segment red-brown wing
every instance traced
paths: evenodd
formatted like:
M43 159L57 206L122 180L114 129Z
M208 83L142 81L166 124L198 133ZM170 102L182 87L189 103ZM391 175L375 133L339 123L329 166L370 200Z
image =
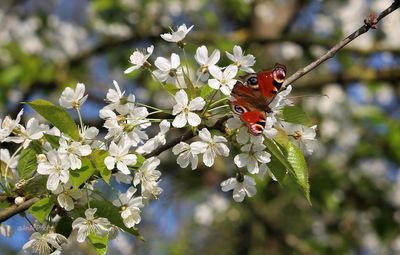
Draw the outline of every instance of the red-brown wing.
M261 93L269 104L274 98L279 91L282 85L286 75L286 68L285 66L280 64L276 64L274 68L269 70L264 70L257 73L257 75L258 87Z
M231 108L234 113L238 114L243 123L248 127L250 133L254 135L259 135L263 132L263 128L265 125L265 121L266 117L265 110L259 104L260 102L264 102L265 100L260 93L238 81L234 87L231 94L230 103Z

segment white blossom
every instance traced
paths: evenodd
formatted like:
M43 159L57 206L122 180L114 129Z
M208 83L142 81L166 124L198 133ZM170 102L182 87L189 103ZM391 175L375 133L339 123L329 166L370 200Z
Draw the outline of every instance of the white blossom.
M225 95L230 95L233 88L237 81L233 78L236 76L238 70L237 66L233 65L229 65L231 66L226 67L224 71L223 71L217 66L210 66L209 69L210 74L215 78L213 78L208 80L208 84L211 88L219 90Z
M154 76L161 82L165 82L169 83L174 84L179 88L186 88L186 85L184 79L182 67L180 67L180 59L178 54L172 53L171 56L170 60L167 59L163 57L157 57L154 64L158 69L154 71L153 72Z
M180 142L180 143L174 146L172 150L173 154L175 155L179 155L177 158L177 162L180 166L182 168L186 168L189 164L190 162L192 170L196 170L198 163L198 156L192 152L190 145L184 142Z
M44 175L49 175L46 186L50 191L55 191L60 183L67 183L69 179L69 173L68 169L70 168L70 162L64 157L58 154L55 150L52 150L47 153L48 162L40 163L38 164L37 173Z
M78 189L73 189L71 184L69 180L67 183L63 185L59 185L56 190L52 192L57 195L57 200L60 206L66 210L66 211L70 211L74 209L74 200L77 200L82 197L82 191Z
M159 125L160 131L157 135L147 141L144 145L137 149L137 152L140 153L150 153L160 146L165 144L166 142L166 133L169 131L170 127L170 122L166 121L168 120L163 120Z
M99 146L100 141L94 139L98 136L99 130L95 127L93 127L83 126L83 128L79 130L81 141L86 144L90 144L92 148L95 148Z
M137 156L129 153L129 150L131 146L130 143L125 140L121 140L119 144L118 145L113 142L111 142L109 149L109 156L107 156L104 160L105 166L106 164L107 169L112 170L116 164L118 170L127 175L131 174L130 173L128 166L132 166L136 164L137 160Z
M34 232L31 236L29 241L23 245L22 249L25 250L29 249L31 250L35 253L42 255L46 254L50 254L56 250L59 250L58 251L62 249L61 244L65 243L67 242L67 238L60 234L54 233L47 233L41 234L38 232Z
M82 165L80 157L90 155L92 151L90 146L89 145L85 145L79 142L73 141L67 141L66 139L62 138L59 141L60 146L58 149L58 153L62 156L66 158L69 162L72 170L79 169L83 166Z
M140 210L144 205L142 200L144 199L141 196L137 197L133 196L137 189L131 186L127 191L127 192L120 195L119 195L118 199L114 200L113 204L121 208L121 216L126 227L131 228L133 227L141 221L141 215L140 217L141 210Z
M125 74L130 73L135 70L139 69L141 67L146 65L147 61L147 60L151 55L153 53L154 47L152 44L151 46L147 47L146 51L147 53L137 50L132 53L130 57L130 61L129 61L133 66L130 67L124 71Z
M199 131L200 141L193 142L190 146L193 153L196 154L204 153L203 156L203 161L206 166L211 167L214 163L216 155L220 155L226 157L229 155L229 149L225 144L227 141L225 137L221 136L216 136L212 137L210 132L205 128Z
M110 227L110 223L108 219L100 217L94 217L95 212L96 214L97 208L90 208L85 210L85 218L80 217L74 220L72 224L72 228L75 229L73 230L78 229L77 240L79 242L84 242L87 237L90 233L94 233L96 235L101 236L105 236L108 232Z
M177 30L178 31L173 31L170 33L165 33L160 35L165 41L170 42L180 43L183 40L193 27L193 24L191 27L187 28L186 24L182 24L184 25L179 26Z
M26 128L23 126L19 124L16 127L16 132L15 132L17 136L7 137L4 141L8 142L21 143L22 143L23 148L29 147L28 146L32 140L36 140L40 139L43 135L43 132L38 120L34 118L31 118L27 123Z
M187 94L184 90L181 90L176 93L175 98L177 104L173 108L172 114L176 116L172 124L175 127L180 128L184 127L188 123L192 126L197 127L201 122L201 118L193 111L199 111L203 109L205 105L204 99L200 97L195 98L189 102Z
M65 108L79 108L86 100L88 96L88 95L84 96L85 90L85 85L82 83L78 83L75 89L76 90L74 90L69 87L65 88L60 97L59 102L60 105Z
M311 127L307 127L302 125L284 122L282 125L287 135L297 142L300 148L303 152L303 153L312 154L316 145L316 130L317 126L315 125Z
M241 202L245 199L244 198L246 195L250 197L254 196L256 193L255 180L251 177L250 177L246 175L236 178L232 177L222 182L221 185L222 191L226 192L230 190L233 190L233 199L237 202Z
M255 63L255 58L254 56L250 54L246 55L243 55L243 52L240 46L235 45L233 49L233 55L228 52L226 52L227 57L232 61L233 61L236 66L241 70L242 70L248 73L254 73L254 70L250 67L253 66Z
M4 142L5 139L13 132L14 128L16 128L20 121L23 113L23 108L17 115L16 119L14 120L7 116L2 120L0 118L0 142Z
M287 99L287 97L290 93L292 89L292 85L288 85L285 89L278 93L273 100L269 105L270 108L273 113L274 114L275 114L285 106L289 106L294 104L293 103L290 99Z
M160 164L160 160L156 157L152 157L145 160L143 164L140 168L135 174L133 182L134 186L137 186L140 182L141 186L142 196L148 199L150 194L156 197L163 191L159 186L159 179L161 175L160 171L156 170L157 166Z
M243 167L247 167L247 169L251 174L255 174L259 173L259 163L264 164L265 164L271 161L270 160L271 155L267 152L265 151L266 147L263 143L262 145L263 138L262 140L261 138L261 142L255 142L248 144L245 145L241 147L241 151L244 152L235 156L234 161L236 165L240 168ZM262 136L258 136L260 137L262 138Z
M102 109L116 110L119 114L124 115L128 114L130 112L134 109L135 105L135 96L132 94L127 95L129 96L124 96L125 92L121 92L120 87L119 89L119 84L114 80L113 82L115 89L109 89L106 95L106 101L109 104Z
M208 56L208 51L207 47L203 45L203 46L197 48L196 53L194 57L197 62L200 66L198 73L199 76L201 81L206 81L209 77L209 68L216 65L220 58L220 51L218 50L214 50L210 56Z

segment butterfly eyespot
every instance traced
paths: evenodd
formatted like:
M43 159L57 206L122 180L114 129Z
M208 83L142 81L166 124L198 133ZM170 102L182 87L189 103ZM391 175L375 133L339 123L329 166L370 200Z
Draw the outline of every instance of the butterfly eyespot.
M248 85L252 87L258 87L258 81L257 77L250 77L247 81L247 85Z
M282 68L278 67L274 70L273 74L274 80L278 83L283 83L284 80L286 75L286 71Z
M242 113L246 112L245 108L241 106L237 105L234 106L234 111L239 114L244 114Z
M251 130L254 135L258 135L262 133L263 133L264 127L262 125L258 124L254 124L251 126Z

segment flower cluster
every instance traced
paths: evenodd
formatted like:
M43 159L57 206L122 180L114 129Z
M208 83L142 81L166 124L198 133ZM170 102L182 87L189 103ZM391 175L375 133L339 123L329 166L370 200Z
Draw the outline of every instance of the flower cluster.
M190 64L188 57L183 61L178 53L172 52L168 58L159 56L152 62L151 58L155 50L153 45L142 51L137 50L132 53L126 73L147 69L157 83L168 92L175 104L171 109L162 109L144 104L132 94L126 94L115 80L106 95L106 104L98 113L103 122L103 134L95 127L85 126L81 114L85 102L89 99L83 83L78 83L75 88L66 87L59 98L59 106L40 101L31 102L30 106L55 126L41 124L34 118L27 121L26 125L21 124L23 109L17 116L15 120L7 116L0 123L0 143L19 143L19 148L12 154L6 149L1 149L1 163L5 165L6 187L14 187L20 191L27 182L41 178L46 182L46 189L42 195L51 208L58 208L46 213L47 223L57 224L57 213L62 210L72 222L72 228L76 233L78 242L90 241L92 235L111 238L116 229L132 231L141 220L142 209L151 199L159 197L163 190L160 186L161 179L160 160L157 156L163 151L171 147L177 163L182 168L189 167L193 170L203 167L212 167L231 154L234 160L225 163L229 169L236 170L233 177L221 182L222 191L233 191L233 199L238 202L257 193L255 178L264 179L266 174L274 180L280 180L268 166L271 160L282 160L286 154L276 155L286 148L291 148L291 154L298 149L310 154L314 147L316 126L310 127L291 122L285 115L285 109L294 105L287 97L291 91L291 86L284 87L268 105L269 109L260 136L252 135L241 117L232 114L228 105L231 92L244 72L254 73L255 56L244 53L240 46L235 45L232 53L226 51L226 57L232 62L228 66L218 66L221 55L220 50L214 49L209 56L209 49L203 45L198 47ZM67 241L65 236L51 232L41 233L35 232L25 247L41 254L47 254L61 249L61 244ZM175 43L184 55L185 37L194 28L183 25L173 32L160 35L165 41ZM114 198L112 203L105 200L96 188L101 181L111 187L111 179L124 184L109 189ZM92 204L102 206L120 214L121 223L107 219L104 212ZM173 143L166 144L172 131L181 130L185 133L180 140L172 139ZM28 156L34 167L17 165L18 161L23 155L25 163ZM76 112L79 125L72 119L66 109ZM14 200L20 204L26 198L19 196ZM169 118L155 118L160 113ZM77 207L86 209L83 216L83 211L76 211ZM54 116L51 111L57 111L60 115ZM283 165L287 167L291 163L284 161ZM301 157L297 153L292 158ZM189 68L196 65L195 71ZM15 190L9 189L11 195ZM155 135L153 130L159 130Z

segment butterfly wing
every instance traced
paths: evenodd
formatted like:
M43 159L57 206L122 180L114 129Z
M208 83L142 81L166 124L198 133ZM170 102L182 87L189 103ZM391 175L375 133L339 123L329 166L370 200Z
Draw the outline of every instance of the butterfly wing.
M259 87L260 92L268 103L269 104L274 98L279 91L284 81L286 74L286 68L285 66L280 64L276 64L273 69L268 70L264 70L257 73L258 89Z
M270 112L269 104L275 97L282 85L286 75L286 67L280 64L276 64L273 69L260 71L256 74L248 74L242 77L242 81L238 81L235 85L231 93L230 104L231 108L234 113L239 115L240 119L245 123L248 128L250 133L254 135L260 135L263 131L264 126L265 126L266 112Z
M231 94L230 103L231 108L234 113L238 114L241 120L248 128L250 133L254 135L259 135L263 132L263 128L265 124L266 115L264 110L260 110L258 106L254 102L262 102L264 101L260 93L255 93L254 90L245 85L239 81L235 85Z

